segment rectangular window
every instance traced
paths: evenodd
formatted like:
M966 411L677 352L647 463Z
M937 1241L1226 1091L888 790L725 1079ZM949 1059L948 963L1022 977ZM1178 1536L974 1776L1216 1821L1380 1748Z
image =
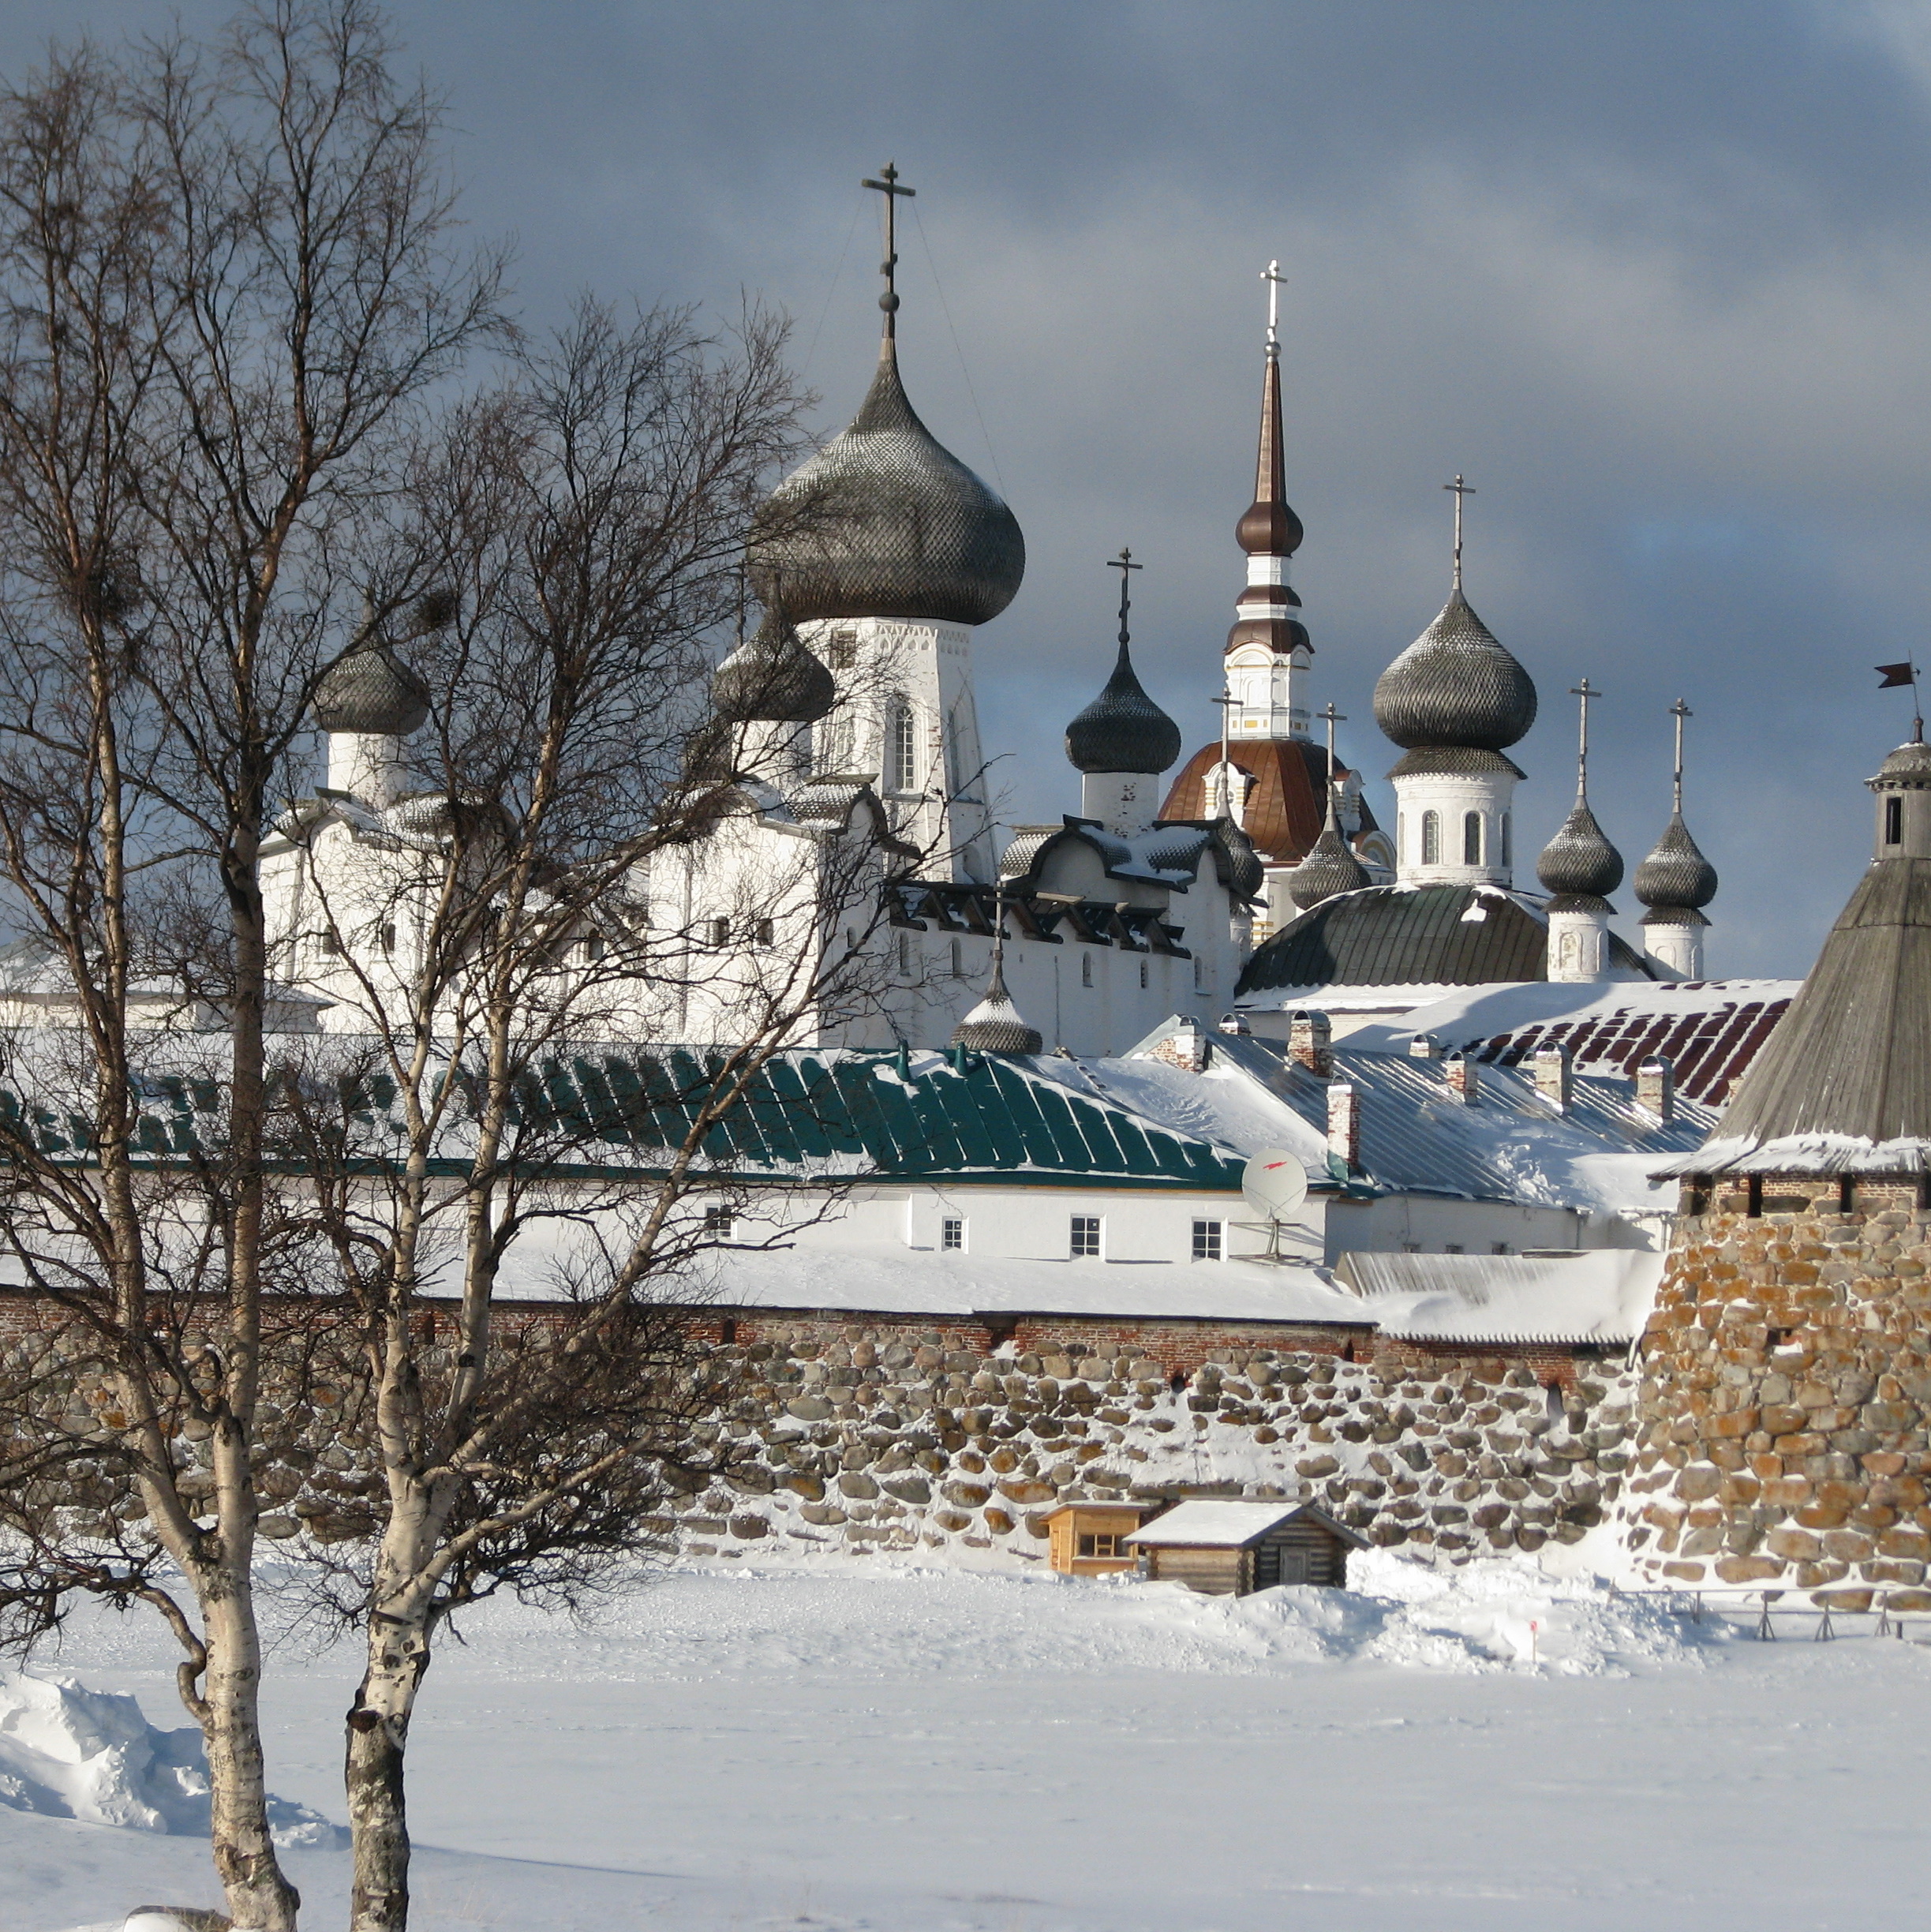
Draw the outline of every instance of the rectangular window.
M1436 811L1431 810L1423 812L1421 823L1421 864L1434 865L1440 863L1440 834L1439 816Z
M769 917L761 917L754 921L754 934L755 943L761 946L769 946L773 942L774 927L773 919Z
M320 957L330 958L341 957L342 949L336 934L332 930L323 932L316 935L316 949Z
M909 979L912 975L914 957L911 931L901 927L896 934L896 964L899 975Z
M1195 990L1203 990L1204 984L1204 973L1203 963L1201 957L1196 954L1192 958L1192 980Z
M1494 1256L1506 1256L1510 1252L1510 1243L1505 1241L1497 1241L1491 1244L1491 1251Z
M396 927L393 923L384 923L380 927L378 938L380 949L386 954L393 954L396 944Z
M963 1252L965 1244L965 1223L963 1218L949 1216L942 1219L941 1247L944 1251Z
M1220 1220L1195 1219L1192 1222L1192 1258L1196 1261L1220 1261L1223 1257L1223 1224Z
M1465 1252L1464 1245L1458 1243L1446 1243L1444 1248L1444 1253L1458 1256Z
M709 942L713 947L721 948L726 946L731 940L731 921L727 916L714 917L707 922Z
M1150 971L1148 960L1143 956L1139 962L1140 987L1143 990L1148 988Z
M1092 956L1090 953L1083 953L1081 958L1081 983L1083 987L1090 988L1094 985L1094 975Z
M580 943L582 956L586 960L593 962L599 960L604 957L605 949L605 938L601 934L593 932L585 936Z
M1077 1540L1077 1554L1081 1558L1114 1558L1117 1554L1117 1533L1080 1533Z
M1401 1244L1401 1252L1406 1253L1418 1253L1422 1252L1422 1245L1417 1241L1403 1241Z
M888 751L888 775L889 788L901 793L916 790L918 784L917 721L910 702L900 700L892 713Z
M1463 863L1470 866L1480 866L1482 858L1482 817L1478 811L1471 811L1465 814L1463 844Z
M1101 1252L1101 1219L1095 1215L1075 1215L1070 1218L1070 1254L1072 1258L1098 1258Z
M841 627L830 631L825 656L828 667L835 671L851 668L855 663L858 647L858 634L855 628Z
M1884 839L1887 844L1897 844L1902 842L1902 797L1894 796L1886 798L1884 803Z
M1502 816L1500 822L1500 846L1499 863L1503 869L1506 870L1512 863L1512 837L1510 814L1506 811Z
M735 1214L728 1207L706 1207L705 1212L705 1232L707 1237L725 1241L732 1237L735 1229Z

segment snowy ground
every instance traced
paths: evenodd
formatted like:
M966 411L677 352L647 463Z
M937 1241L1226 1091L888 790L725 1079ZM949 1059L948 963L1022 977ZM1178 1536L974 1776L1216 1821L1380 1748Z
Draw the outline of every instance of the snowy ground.
M1450 1583L1394 1556L1372 1557L1350 1593L1279 1592L1233 1604L1161 1586L835 1558L689 1567L625 1600L582 1633L514 1607L489 1612L436 1660L412 1754L421 1932L714 1932L762 1926L933 1932L1253 1932L1313 1924L1344 1932L1603 1932L1836 1928L1918 1923L1931 1766L1931 1649L1866 1636L1768 1644L1521 1567L1476 1566ZM0 1929L25 1932L113 1923L136 1902L216 1903L201 1842L0 1809ZM337 1743L353 1657L283 1658L271 1710L273 1787L339 1818ZM176 1728L166 1649L133 1618L95 1622L36 1671L139 1697L149 1721ZM345 1860L337 1850L288 1852L315 1927L340 1923Z

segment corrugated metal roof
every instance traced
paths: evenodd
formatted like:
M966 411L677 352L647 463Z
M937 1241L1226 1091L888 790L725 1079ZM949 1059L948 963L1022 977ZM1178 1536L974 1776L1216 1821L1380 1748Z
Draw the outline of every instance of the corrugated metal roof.
M1372 887L1326 900L1288 924L1259 948L1241 975L1236 996L1285 987L1319 988L1330 985L1475 985L1547 979L1547 927L1540 912L1517 897L1490 887L1443 886ZM1648 968L1613 933L1610 954L1615 967L1648 978Z
M1442 1062L1390 1054L1350 1051L1345 1041L1334 1051L1334 1071L1360 1090L1361 1181L1384 1189L1547 1204L1583 1204L1565 1178L1576 1161L1604 1153L1668 1154L1699 1144L1716 1119L1713 1110L1693 1103L1680 1103L1676 1119L1666 1125L1637 1104L1632 1083L1578 1076L1573 1082L1570 1108L1560 1113L1537 1092L1532 1078L1506 1066L1482 1069L1476 1104L1467 1106L1449 1095ZM1289 1106L1310 1128L1326 1134L1328 1080L1290 1061L1280 1044L1242 1036L1215 1035L1214 1054L1240 1066Z
M1021 1179L1031 1175L1237 1192L1242 1157L1203 1138L1139 1114L1099 1094L1072 1091L1024 1059L965 1055L963 1073L946 1054L794 1050L778 1055L752 1079L741 1103L709 1132L702 1149L707 1162L742 1176L784 1178L825 1167L873 1175ZM532 1159L559 1173L611 1169L645 1173L683 1139L720 1084L734 1077L728 1054L713 1049L594 1046L536 1069L519 1091L517 1125ZM193 1152L215 1119L219 1047L178 1035L167 1047L172 1065L149 1076L138 1138L142 1153L160 1160ZM366 1065L365 1042L332 1035L302 1039L297 1056L303 1079L327 1082L341 1069ZM351 1097L361 1114L365 1155L378 1159L395 1139L393 1086L379 1076ZM48 1151L85 1154L86 1122L32 1099L25 1105ZM0 1092L0 1108L19 1114L23 1055L11 1069L16 1091ZM452 1121L451 1157L458 1161L466 1122ZM48 1069L51 1079L66 1077L58 1059Z

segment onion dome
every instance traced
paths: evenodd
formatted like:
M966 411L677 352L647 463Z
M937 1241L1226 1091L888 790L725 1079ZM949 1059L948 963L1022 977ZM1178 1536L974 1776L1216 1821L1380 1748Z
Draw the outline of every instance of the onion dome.
M1679 811L1675 813L1655 848L1637 868L1633 882L1637 897L1650 909L1680 909L1700 910L1714 898L1719 886L1716 871L1696 845Z
M1579 795L1566 821L1537 859L1537 876L1546 889L1558 899L1578 897L1603 900L1619 886L1623 877L1623 859L1602 831L1585 797Z
M1224 818L1215 826L1215 836L1226 856L1224 881L1231 896L1241 903L1252 902L1259 897L1265 886L1265 868L1253 842L1244 829L1230 818Z
M1066 728L1065 743L1068 760L1081 773L1158 773L1176 762L1181 749L1181 731L1173 719L1144 691L1132 665L1128 643L1122 638L1115 668L1102 692Z
M312 705L316 721L324 732L405 736L419 728L429 716L432 697L426 682L400 660L387 642L372 638L343 653L318 680Z
M1403 749L1454 745L1499 751L1522 739L1535 721L1537 707L1536 689L1525 671L1482 623L1457 586L1443 610L1420 638L1390 664L1378 681L1373 698L1375 721L1385 736Z
M1287 875L1287 889L1297 907L1304 912L1338 894L1361 890L1371 883L1369 874L1342 839L1331 808L1327 826L1301 862Z
M778 485L760 512L750 552L754 579L768 598L781 582L784 608L795 622L823 618L893 617L978 626L999 615L1017 594L1025 569L1025 545L1017 520L998 494L938 443L913 411L900 380L893 339L886 339L871 388L851 425Z
M740 643L718 668L713 682L713 705L717 716L738 723L759 721L809 724L825 715L836 701L836 687L831 672L800 641L791 623L774 611L769 612L754 638Z
M1001 960L995 951L986 995L956 1027L950 1038L952 1044L979 1052L998 1055L1036 1055L1043 1050L1043 1035L1023 1019L1004 983Z

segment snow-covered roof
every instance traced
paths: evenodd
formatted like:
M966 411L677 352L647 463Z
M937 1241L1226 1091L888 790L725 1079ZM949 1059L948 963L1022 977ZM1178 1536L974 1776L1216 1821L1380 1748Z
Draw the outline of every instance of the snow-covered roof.
M1667 1258L1660 1250L1596 1249L1566 1256L1480 1256L1353 1251L1339 1257L1336 1274L1364 1297L1383 1335L1400 1339L1463 1342L1626 1344L1643 1332Z
M1560 1114L1536 1091L1532 1078L1508 1066L1482 1067L1474 1106L1450 1097L1441 1062L1396 1053L1357 1051L1353 1035L1334 1049L1334 1066L1360 1094L1360 1169L1350 1184L1372 1191L1414 1193L1617 1213L1664 1212L1672 1197L1651 1178L1663 1159L1699 1145L1716 1121L1714 1110L1679 1099L1676 1119L1666 1125L1637 1104L1632 1081L1585 1076L1574 1078L1569 1111ZM1268 1146L1292 1149L1320 1185L1336 1185L1327 1142L1327 1080L1293 1063L1282 1044L1242 1035L1211 1034L1209 1065L1198 1074L1151 1056L1151 1046L1173 1028L1171 1022L1124 1060L1048 1058L1035 1063L1039 1071L1248 1157Z
M1446 1048L1458 1048L1484 1063L1514 1065L1551 1039L1568 1046L1578 1072L1633 1075L1642 1060L1659 1054L1671 1059L1679 1094L1718 1106L1768 1039L1801 983L1789 980L1735 979L1653 983L1523 982L1448 989L1393 1018L1362 1024L1345 1036L1350 1048L1401 1053L1418 1032L1431 1034Z
M1317 1509L1299 1503L1190 1500L1183 1501L1123 1540L1139 1546L1243 1548L1294 1518L1305 1515L1355 1547L1365 1547L1364 1540Z

